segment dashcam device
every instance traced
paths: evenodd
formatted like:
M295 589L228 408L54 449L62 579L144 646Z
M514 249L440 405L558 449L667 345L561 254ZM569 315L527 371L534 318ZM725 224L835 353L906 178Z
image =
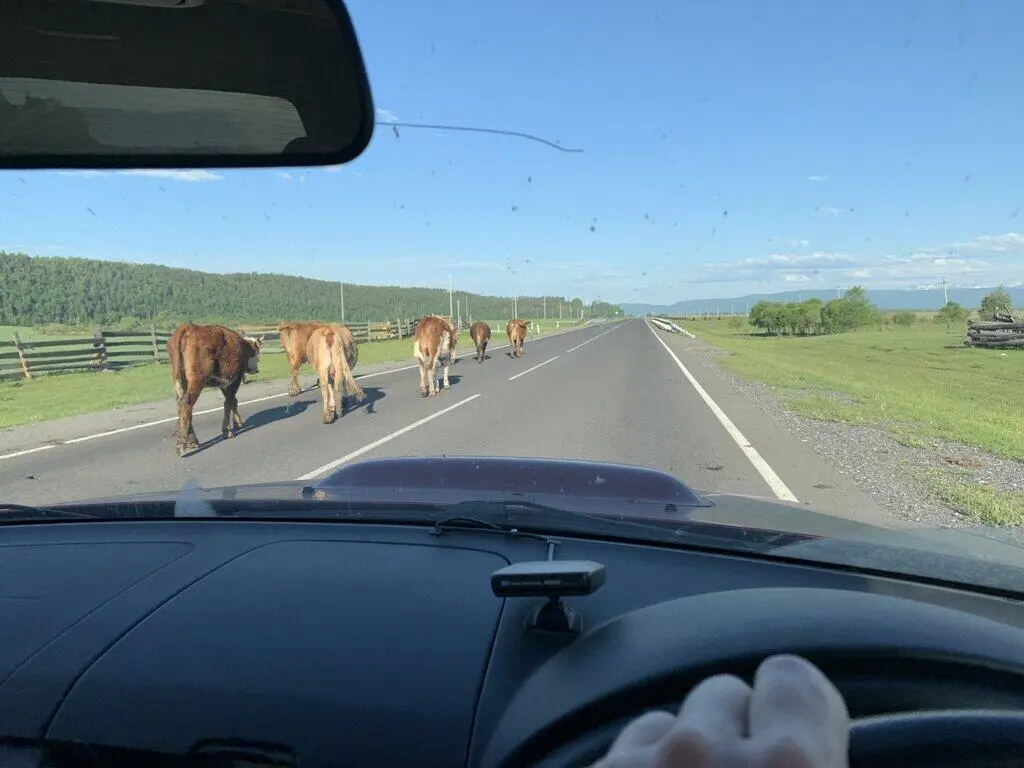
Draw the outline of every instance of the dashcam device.
M492 592L498 597L547 597L552 598L588 595L600 588L605 579L605 565L592 561L568 561L546 560L515 563L494 572L491 577Z

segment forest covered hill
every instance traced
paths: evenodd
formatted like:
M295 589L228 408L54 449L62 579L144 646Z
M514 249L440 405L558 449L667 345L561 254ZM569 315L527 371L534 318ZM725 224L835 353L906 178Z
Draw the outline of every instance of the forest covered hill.
M217 274L166 266L74 258L38 257L0 251L0 325L85 324L130 324L134 319L166 327L183 321L261 324L304 318L341 319L341 284L337 282L276 274L254 273ZM427 313L448 314L449 296L447 289L344 284L344 314L347 322L419 317ZM518 297L518 314L525 318L542 317L546 308L547 317L578 315L585 304L577 297ZM498 319L512 316L512 297L496 297L456 291L454 298L461 302L463 317ZM612 314L620 308L600 302L586 306L585 316Z

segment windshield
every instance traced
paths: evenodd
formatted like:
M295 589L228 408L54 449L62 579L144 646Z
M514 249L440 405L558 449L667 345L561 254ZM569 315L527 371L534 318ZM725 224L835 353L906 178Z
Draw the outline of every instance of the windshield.
M976 564L962 580L990 585L989 560L1024 568L1024 389L1024 245L1019 138L1023 8L1013 3L674 2L592 3L349 0L376 103L376 133L366 154L344 167L287 169L10 172L0 173L0 502L47 508L78 500L266 483L314 484L367 460L409 456L528 457L627 464L666 472L702 497L692 504L622 492L607 467L584 470L579 485L495 489L482 482L442 500L404 475L363 489L360 503L384 503L402 492L447 505L515 492L545 508L627 515L655 508L701 523L702 536L718 525L954 551ZM0 76L0 140L26 106L75 98L91 142L103 142L106 90ZM243 142L277 146L298 131L293 107L269 98L259 102L266 125ZM224 117L204 135L240 140L228 122L248 104L240 94L209 94ZM175 121L195 133L194 116L167 102L139 145ZM918 560L860 553L857 566L915 572ZM805 557L830 560L838 551L803 542ZM557 494L606 498L603 504L566 505Z

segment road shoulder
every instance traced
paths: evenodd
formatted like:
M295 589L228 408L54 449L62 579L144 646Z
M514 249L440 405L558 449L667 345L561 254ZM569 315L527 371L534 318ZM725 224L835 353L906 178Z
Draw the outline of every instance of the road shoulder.
M915 527L913 522L890 513L858 485L849 473L850 469L830 459L828 447L793 429L795 416L787 413L767 388L755 386L726 371L717 363L716 358L725 353L700 339L654 330L658 337L663 340L785 483L802 505L837 516L891 528ZM668 355L658 344L659 353ZM765 495L771 494L766 484Z

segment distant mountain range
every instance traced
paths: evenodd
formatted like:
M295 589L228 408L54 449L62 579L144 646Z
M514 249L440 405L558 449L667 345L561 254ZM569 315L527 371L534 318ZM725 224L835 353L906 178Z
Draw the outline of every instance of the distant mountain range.
M836 298L836 290L806 290L763 294L753 294L736 297L688 300L669 305L634 303L621 303L621 308L627 314L638 315L647 313L671 315L682 315L708 313L717 314L746 313L750 306L761 300L784 302L797 301L818 298L824 301ZM944 301L942 288L923 290L868 290L868 297L880 310L939 310L943 305ZM954 301L969 309L978 309L983 297L992 291L994 287L982 288L948 288L948 301ZM1024 285L1005 288L1012 299L1014 308L1024 308Z

